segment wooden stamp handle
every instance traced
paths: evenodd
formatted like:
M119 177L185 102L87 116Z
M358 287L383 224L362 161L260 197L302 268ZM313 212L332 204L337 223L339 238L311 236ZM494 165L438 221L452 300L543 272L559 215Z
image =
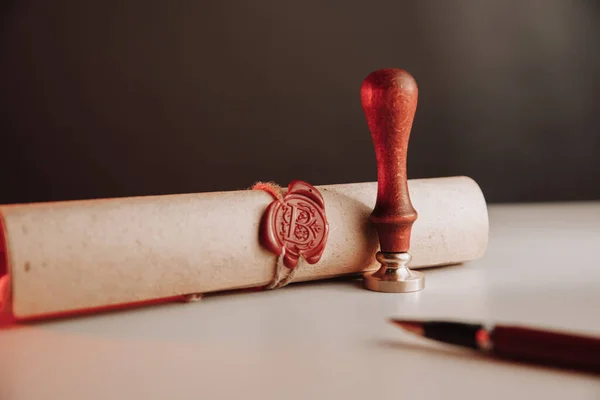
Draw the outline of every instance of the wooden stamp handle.
M411 228L418 215L411 202L408 190L406 164L409 138L417 105L418 91L416 80L407 72L400 69L382 69L371 73L363 82L361 89L361 97L362 105L372 137L376 154L378 173L378 189L376 205L370 217L371 221L377 229L382 252L390 253L407 252L410 247Z

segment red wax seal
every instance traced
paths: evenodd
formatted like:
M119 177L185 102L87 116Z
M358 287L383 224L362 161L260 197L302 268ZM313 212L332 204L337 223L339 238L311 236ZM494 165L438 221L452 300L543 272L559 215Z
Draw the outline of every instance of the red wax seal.
M261 226L261 242L268 250L279 256L284 253L284 265L291 269L295 268L301 255L309 264L314 264L319 261L324 251L328 235L329 226L326 218L324 200L318 190L306 182L295 180L289 184L287 193L282 200L275 200L269 205L264 214Z

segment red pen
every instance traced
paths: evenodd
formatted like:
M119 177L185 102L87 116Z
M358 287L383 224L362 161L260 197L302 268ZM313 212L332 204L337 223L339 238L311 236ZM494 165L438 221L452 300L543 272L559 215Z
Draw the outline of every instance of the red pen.
M493 326L445 321L421 321L393 319L390 321L407 331L422 337L445 343L469 348L501 358L510 360L591 372L600 373L600 338L563 332L543 330L528 327L497 325Z

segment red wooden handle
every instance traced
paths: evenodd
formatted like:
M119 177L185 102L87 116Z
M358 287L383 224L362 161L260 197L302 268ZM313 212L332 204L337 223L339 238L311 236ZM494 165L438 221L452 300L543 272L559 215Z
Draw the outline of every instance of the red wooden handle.
M371 73L363 82L361 89L361 99L363 108L372 137L376 154L378 173L378 191L376 205L371 215L370 219L377 229L382 252L407 252L410 247L411 228L418 215L411 202L408 190L406 165L408 144L418 100L418 89L415 79L407 72L400 69L383 69Z

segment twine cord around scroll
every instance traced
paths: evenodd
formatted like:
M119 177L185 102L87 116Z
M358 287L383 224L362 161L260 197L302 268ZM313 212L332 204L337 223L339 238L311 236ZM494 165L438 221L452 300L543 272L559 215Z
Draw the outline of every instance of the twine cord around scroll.
M290 269L283 264L284 252L277 257L277 258L274 276L270 283L263 288L266 290L276 289L287 285L292 280L296 272L296 268ZM259 182L252 186L252 190L261 190L268 193L276 200L283 202L284 192L280 186L273 182Z
M324 251L327 240L329 228L325 213L325 206L323 198L317 189L305 182L295 180L290 183L286 194L278 184L270 182L257 182L251 190L263 190L270 194L275 199L267 208L262 218L260 230L260 241L262 245L277 256L277 263L273 280L264 289L274 289L282 287L292 281L298 267L303 263L315 264L319 261Z

